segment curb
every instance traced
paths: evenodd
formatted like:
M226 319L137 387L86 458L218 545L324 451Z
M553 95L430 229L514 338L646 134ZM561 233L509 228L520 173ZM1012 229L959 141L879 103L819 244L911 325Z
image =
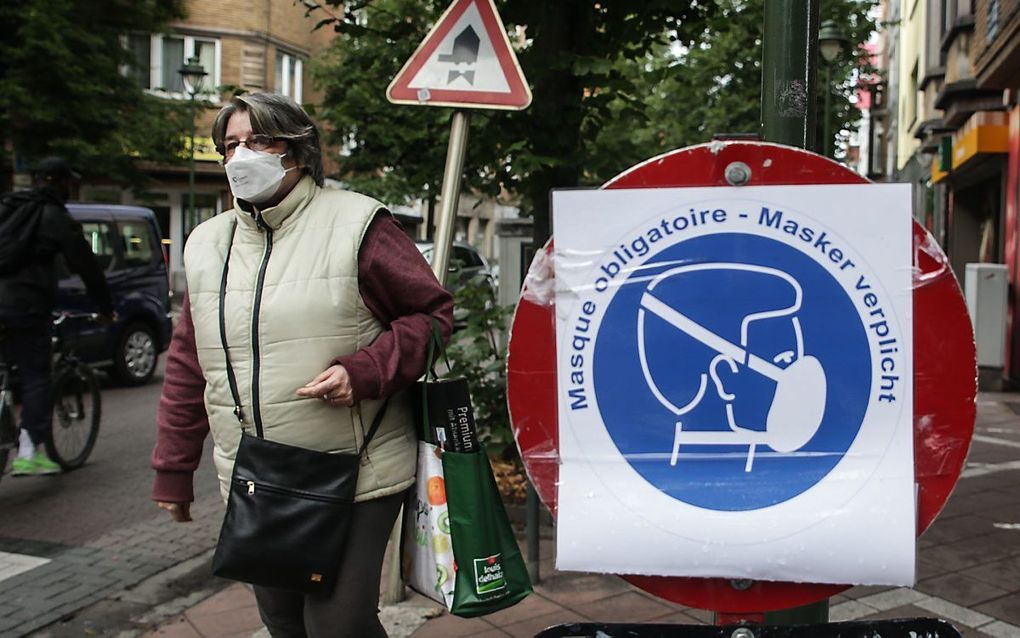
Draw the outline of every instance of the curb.
M154 575L131 587L120 590L56 622L27 634L39 638L51 638L90 635L115 636L119 638L134 638L154 629L167 620L183 612L228 586L230 582L211 575L211 561L214 550L210 549Z

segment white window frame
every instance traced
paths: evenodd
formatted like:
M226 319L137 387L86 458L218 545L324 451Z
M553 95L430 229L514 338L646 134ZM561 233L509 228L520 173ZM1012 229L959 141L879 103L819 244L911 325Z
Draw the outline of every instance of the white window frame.
M279 49L275 52L277 56L282 56L282 82L283 86L274 86L274 92L290 97L298 104L302 104L303 94L303 60L298 56ZM274 85L276 81L275 77L276 61L274 58L273 63L273 69Z
M214 54L213 73L205 78L203 84L203 91L199 94L206 99L215 103L219 103L219 93L217 89L221 83L221 42L220 38L202 37L174 33L170 34L152 34L150 42L150 87L158 87L162 84L163 68L163 37L184 38L184 56L185 62L195 55L195 41L212 43L214 47ZM188 99L189 95L184 92L167 91L161 88L151 88L146 91L157 96L181 100Z

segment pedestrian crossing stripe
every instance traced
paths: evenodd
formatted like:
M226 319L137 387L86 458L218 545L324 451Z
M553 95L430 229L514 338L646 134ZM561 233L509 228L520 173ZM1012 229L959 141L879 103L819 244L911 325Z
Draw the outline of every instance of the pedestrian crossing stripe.
M27 555L4 552L0 551L0 582L49 563L50 559Z

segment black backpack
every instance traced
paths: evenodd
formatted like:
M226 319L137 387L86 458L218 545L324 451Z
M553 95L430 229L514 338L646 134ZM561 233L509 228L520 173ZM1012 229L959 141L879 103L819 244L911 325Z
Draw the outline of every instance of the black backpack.
M15 274L29 264L35 249L35 238L43 212L44 202L37 197L28 197L19 193L4 195L0 200L0 276Z

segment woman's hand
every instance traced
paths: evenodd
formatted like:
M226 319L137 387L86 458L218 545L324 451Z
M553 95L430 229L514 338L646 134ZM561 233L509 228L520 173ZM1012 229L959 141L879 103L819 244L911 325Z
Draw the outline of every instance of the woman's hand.
M188 522L192 521L190 514L190 502L157 502L158 507L169 512L172 518L176 522Z
M305 385L296 391L297 396L318 398L335 407L351 407L354 403L353 392L348 371L341 365L337 364L330 367Z

